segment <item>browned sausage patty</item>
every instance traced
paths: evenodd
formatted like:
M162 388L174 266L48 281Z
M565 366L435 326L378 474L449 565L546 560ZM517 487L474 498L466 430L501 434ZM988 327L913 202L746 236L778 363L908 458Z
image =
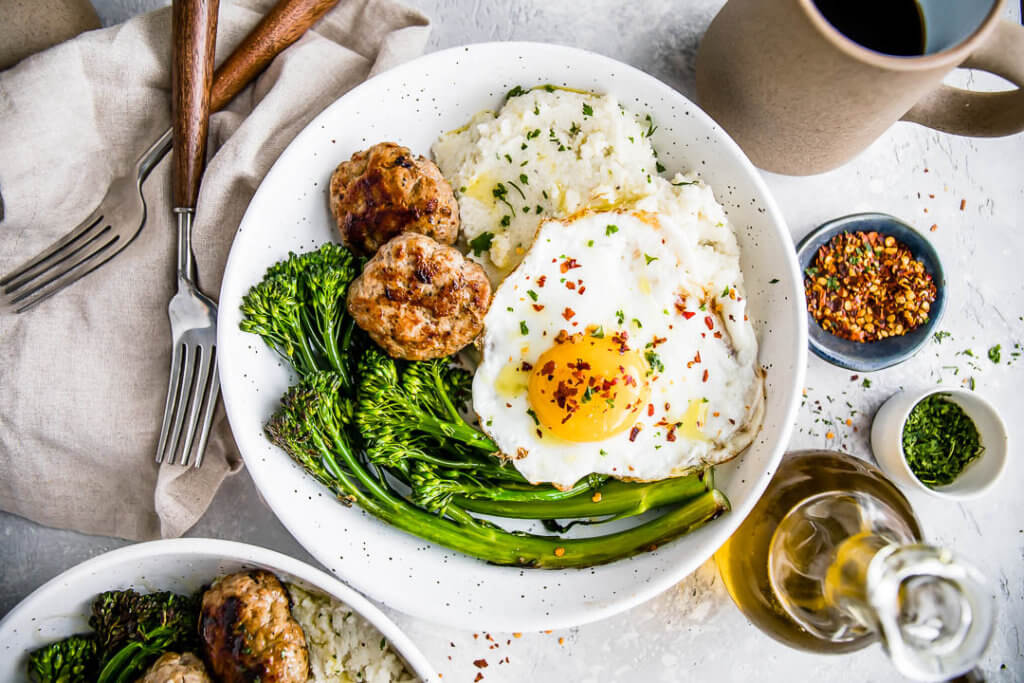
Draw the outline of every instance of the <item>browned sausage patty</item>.
M257 569L225 576L204 593L200 612L200 633L205 657L214 678L225 683L247 683L258 679L262 683L306 683L309 673L308 654L303 630L290 614L290 596L274 574Z
M491 288L483 269L476 263L466 260L460 252L422 235L406 233L392 239L367 263L362 273L349 287L348 309L358 325L391 356L413 360L437 358L454 353L469 343L480 333L490 301Z
M202 661L192 653L177 654L171 651L162 655L149 669L146 673L137 683L211 683L211 680Z
M355 252L369 256L391 238L403 232L415 232L429 236L442 243L453 244L458 236L459 224L458 205L450 185L433 162L422 156L414 156L408 148L385 141L357 154L337 167L330 181L330 206L344 243Z

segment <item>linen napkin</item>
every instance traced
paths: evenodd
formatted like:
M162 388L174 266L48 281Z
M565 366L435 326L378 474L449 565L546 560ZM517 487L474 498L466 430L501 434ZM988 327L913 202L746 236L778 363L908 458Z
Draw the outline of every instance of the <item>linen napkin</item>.
M170 204L169 157L156 167L143 188L147 205L146 225L137 238L110 263L25 314L0 314L0 508L47 525L137 540L181 535L201 517L223 479L242 465L221 406L218 410L202 468L156 465L154 458L166 393L170 361L170 332L166 307L174 291L176 232ZM0 75L0 184L5 214L0 222L0 273L6 273L76 226L102 198L111 179L130 168L138 155L169 126L170 12L166 8L108 29L94 31L29 58ZM259 182L289 141L322 109L363 80L423 51L429 29L426 17L391 0L343 0L302 39L276 58L264 73L210 122L208 163L201 187L192 239L201 289L216 299L233 234ZM218 63L233 49L273 3L269 0L222 1L217 45Z

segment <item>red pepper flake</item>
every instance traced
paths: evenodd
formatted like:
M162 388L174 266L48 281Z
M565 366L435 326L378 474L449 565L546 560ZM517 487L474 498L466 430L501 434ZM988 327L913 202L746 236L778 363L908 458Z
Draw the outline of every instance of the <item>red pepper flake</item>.
M713 323L713 319L709 316L705 316L704 320L706 327L711 331L714 327Z
M532 304L533 309L538 312L544 309L545 306L540 304Z
M528 372L532 370L533 369L533 365L525 361L522 361L521 366L521 370L524 372Z
M486 659L478 659L473 661L474 666L478 668L485 668L489 665Z
M929 229L932 233L933 232L937 231L938 227L937 224L932 224Z
M721 339L722 338L722 334L721 331L715 331L713 335L713 337L717 339Z
M630 432L629 439L632 443L636 438L641 430L640 424L633 426Z
M661 344L667 342L667 338L662 337L654 336L651 343L652 348L657 348Z
M569 335L566 330L562 329L558 333L554 341L559 344L564 343L569 340Z
M695 316L696 314L695 312L691 311L681 311L682 316L683 314L684 319L689 319Z
M545 285L546 281L546 275L542 275L537 278L536 283L538 287L542 287Z
M560 637L558 640L558 644L560 645L564 645L565 641L564 637Z
M666 436L666 440L670 442L676 442L676 437L675 432L676 428L673 424L668 430Z
M635 379L632 375L626 374L623 377L624 384L628 386L636 386L637 384Z
M655 408L653 404L648 404L647 413L649 417L653 417Z
M555 361L548 360L541 369L541 374L551 376L555 368Z
M575 258L568 258L560 264L560 272L564 274L565 273L572 269L582 267L578 263Z
M960 210L963 211L965 210L966 204L966 199L961 199L960 206Z
M702 376L702 382L707 382L709 378L709 370L705 369Z
M583 295L586 289L586 287L584 286L580 286L578 290L578 293L579 295Z
M569 307L566 307L562 313L562 317L568 321L575 316L575 312Z
M474 683L480 683L478 682L484 679L484 678L483 674L481 672L477 672L476 676L474 679Z
M567 281L565 284L565 287L570 290L575 290L576 288L576 283L575 283L571 281Z

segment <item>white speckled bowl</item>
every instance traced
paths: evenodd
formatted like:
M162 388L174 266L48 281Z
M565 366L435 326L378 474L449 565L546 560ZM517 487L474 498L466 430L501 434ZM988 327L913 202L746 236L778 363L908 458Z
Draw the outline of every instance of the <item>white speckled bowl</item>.
M934 496L954 500L965 500L978 497L994 486L1004 470L1008 455L1008 434L1006 426L993 405L977 393L965 389L933 387L914 390L904 390L892 396L878 409L872 423L871 442L873 452L882 469L895 481L906 488L922 491ZM917 404L932 394L947 394L950 401L957 404L975 423L984 450L951 484L935 488L927 486L916 477L906 461L902 440L903 428L910 413Z
M235 238L220 293L218 356L225 404L236 442L263 497L298 541L331 570L374 599L420 618L470 629L523 631L574 626L621 612L669 588L699 566L728 538L762 493L786 447L796 415L806 366L807 332L801 280L790 235L758 171L728 136L692 102L656 79L620 62L578 49L540 43L486 43L432 53L374 77L329 106L295 138L268 173L252 201ZM438 134L462 126L479 110L500 108L508 89L549 83L613 94L634 112L651 113L658 128L651 139L669 173L690 168L700 173L728 212L739 241L750 315L760 340L760 361L767 370L767 405L763 430L744 454L717 470L717 482L732 502L732 512L657 550L604 566L578 570L546 571L494 566L430 544L388 526L355 508L345 508L264 437L263 426L293 378L281 360L256 336L239 331L241 298L270 265L293 251L306 251L336 237L327 199L328 181L336 165L357 151L384 140L396 141L426 155ZM543 531L541 526L502 520L502 526ZM575 528L571 534L594 534L594 530Z
M423 681L436 681L437 676L430 664L409 638L378 608L361 595L331 576L309 565L279 553L252 545L212 539L178 539L135 544L100 555L65 571L30 594L0 621L0 681L26 680L25 665L28 652L72 634L89 631L87 620L93 598L102 591L132 588L144 592L167 590L183 593L194 592L220 575L256 567L270 570L283 580L330 595L342 601L372 624L386 637L392 648Z

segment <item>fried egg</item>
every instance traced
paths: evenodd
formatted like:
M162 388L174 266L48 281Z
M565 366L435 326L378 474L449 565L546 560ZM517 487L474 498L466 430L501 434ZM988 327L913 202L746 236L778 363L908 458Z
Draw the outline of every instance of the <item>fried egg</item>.
M497 289L485 319L481 360L473 379L473 406L483 428L529 481L569 487L588 474L599 473L630 480L658 480L729 459L747 446L759 427L763 408L763 374L756 363L757 341L747 316L736 240L709 188L696 186L672 189L663 211L584 212L568 219L543 221L526 256ZM678 208L708 205L706 198L717 211ZM675 201L687 192L690 201Z

